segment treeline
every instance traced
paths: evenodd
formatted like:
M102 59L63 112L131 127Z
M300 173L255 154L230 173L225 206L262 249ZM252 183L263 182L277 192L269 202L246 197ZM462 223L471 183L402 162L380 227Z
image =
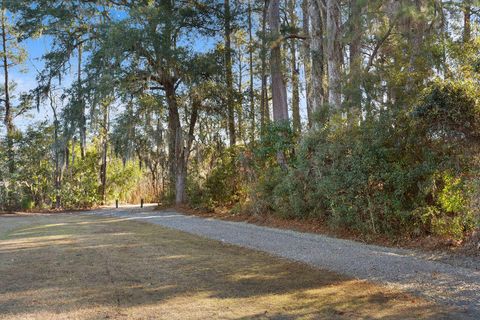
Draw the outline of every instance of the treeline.
M0 148L2 160L0 195L3 207L34 206L75 207L112 201L121 194L125 201L139 195L164 203L188 204L209 209L221 206L244 212L277 214L288 218L315 218L333 226L380 234L414 236L432 234L461 238L478 226L479 167L478 162L480 42L478 35L479 2L471 0L446 1L408 0L272 0L132 1L128 0L70 1L47 0L10 2L2 0L3 70L2 102L6 135ZM43 55L35 89L25 93L8 78L11 69L25 62L24 41L40 38L48 40L52 47ZM49 108L53 123L33 126L23 132L14 126L14 119L33 107Z

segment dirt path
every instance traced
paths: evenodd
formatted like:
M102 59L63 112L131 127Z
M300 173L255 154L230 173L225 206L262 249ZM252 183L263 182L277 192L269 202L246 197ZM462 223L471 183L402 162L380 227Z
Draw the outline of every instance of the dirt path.
M356 278L384 284L396 289L405 290L425 297L440 304L454 305L463 309L474 318L480 319L480 271L476 269L465 268L428 260L425 256L409 250L389 248L363 244L351 241L332 238L324 236L270 228L243 223L201 218L183 215L176 212L152 212L152 210L124 210L120 209L101 213L122 218L144 221L237 245L270 253L275 255L304 263L320 268L337 272Z
M410 296L402 292L320 270L302 264L273 257L267 254L165 228L152 224L130 221L121 218L63 214L59 215L10 218L0 217L0 319L295 319L449 319L468 318L465 313Z

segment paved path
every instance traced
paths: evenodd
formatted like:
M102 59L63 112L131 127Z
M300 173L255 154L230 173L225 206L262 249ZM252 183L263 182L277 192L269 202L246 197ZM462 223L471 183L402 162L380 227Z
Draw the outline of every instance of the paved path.
M93 212L96 214L119 217L127 219L139 220L240 246L263 251L282 257L302 262L320 268L326 269L357 278L377 282L418 294L437 302L453 305L463 308L468 315L475 319L480 319L480 271L428 260L409 250L390 248L363 244L352 241L332 238L325 236L271 228L244 223L202 218L184 215L174 212L154 212L150 209L141 210L130 210L118 209Z

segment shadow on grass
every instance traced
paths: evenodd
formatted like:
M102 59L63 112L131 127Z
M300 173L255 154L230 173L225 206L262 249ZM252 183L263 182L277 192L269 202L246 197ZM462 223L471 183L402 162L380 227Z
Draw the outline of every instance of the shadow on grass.
M139 222L125 221L121 219L78 216L58 216L48 218L45 223L13 230L0 243L0 319L47 318L54 315L78 319L125 318L203 319L207 318L238 319L286 319L307 318L335 319L370 318L382 319L459 318L461 314L449 314L449 310L437 307L419 299L367 283L346 278L333 273L314 269L304 265L272 257L266 254Z

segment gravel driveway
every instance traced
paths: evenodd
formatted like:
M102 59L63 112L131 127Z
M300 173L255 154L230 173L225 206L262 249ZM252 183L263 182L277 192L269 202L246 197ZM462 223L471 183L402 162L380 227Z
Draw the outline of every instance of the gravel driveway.
M453 305L464 309L467 315L480 320L480 273L477 269L460 267L426 259L424 255L408 250L382 247L373 245L367 245L352 241L332 238L325 236L271 228L244 223L202 218L184 215L174 212L152 212L151 209L139 210L130 210L119 209L93 212L98 214L148 222L193 234L248 248L264 251L280 257L302 262L316 267L333 271L353 277L384 284L418 294L439 303Z

